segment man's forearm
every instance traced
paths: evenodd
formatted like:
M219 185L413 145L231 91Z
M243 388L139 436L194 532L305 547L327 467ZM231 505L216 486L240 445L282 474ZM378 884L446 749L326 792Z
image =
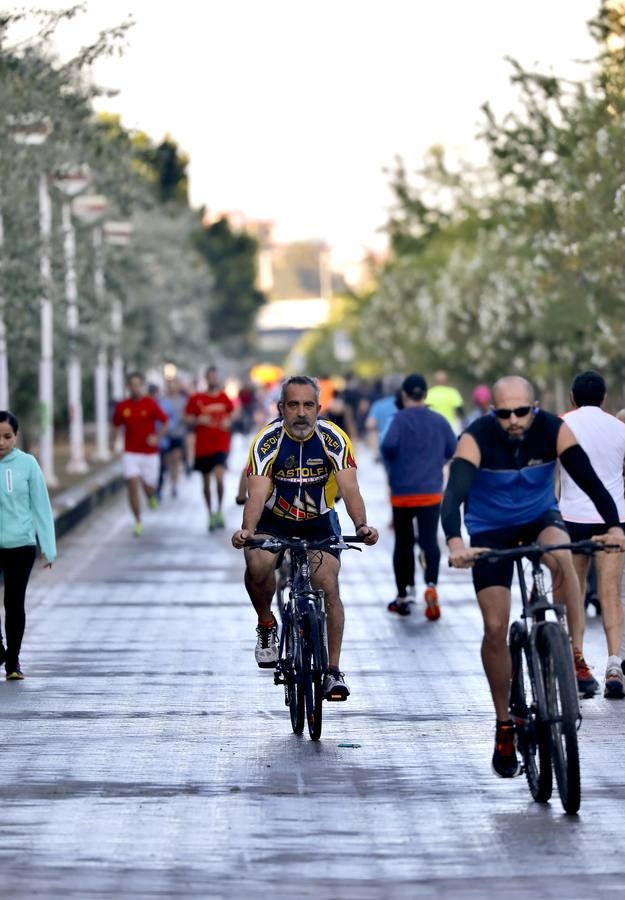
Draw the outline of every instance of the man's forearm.
M254 532L261 517L265 502L265 498L257 495L249 496L245 504L243 512L242 529Z
M355 526L358 526L367 523L367 518L365 505L361 494L359 492L355 495L343 495L343 498L347 512Z

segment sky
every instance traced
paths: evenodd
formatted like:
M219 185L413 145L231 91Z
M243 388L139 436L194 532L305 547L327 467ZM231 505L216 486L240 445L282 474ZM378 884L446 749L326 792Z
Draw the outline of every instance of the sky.
M476 140L482 103L488 100L501 115L514 106L516 93L509 84L508 54L528 65L572 77L582 71L576 61L592 59L597 49L585 25L598 9L598 0L281 0L87 0L87 11L62 30L57 47L62 58L102 28L118 24L131 14L135 21L123 56L97 63L93 75L98 84L119 90L118 95L99 103L99 108L120 113L125 126L146 130L156 141L170 133L190 156L191 203L275 221L278 240L321 238L329 242L339 257L356 259L367 248L381 249L390 196L385 169L398 153L416 170L429 146L442 143L453 155L481 161L484 152ZM70 2L43 1L45 8L64 8Z

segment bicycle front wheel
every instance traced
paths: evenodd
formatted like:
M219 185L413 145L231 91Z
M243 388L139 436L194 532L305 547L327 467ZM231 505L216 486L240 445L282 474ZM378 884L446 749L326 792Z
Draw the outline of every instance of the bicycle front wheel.
M547 723L550 734L551 755L560 797L565 811L569 814L575 814L579 810L581 799L580 772L577 727L579 715L575 675L568 637L557 623L549 622L542 626L539 645L545 687Z
M509 642L512 661L512 674L510 711L516 726L518 748L522 756L524 770L531 795L536 802L546 803L552 795L552 771L549 730L545 724L538 720L536 702L533 692L530 672L532 664L530 650L527 644L525 629L521 622L514 622L510 629Z
M297 630L297 626L289 614L288 622L283 623L287 630L285 645L287 658L289 662L286 685L285 686L287 703L289 707L290 716L293 732L297 734L302 734L304 728L305 708L304 686L302 682L302 652L300 635Z
M306 701L306 716L310 738L315 741L320 739L322 727L323 677L323 660L324 648L322 644L319 617L316 609L311 603L308 614L308 636L310 653L308 662L310 677L306 679L305 695Z

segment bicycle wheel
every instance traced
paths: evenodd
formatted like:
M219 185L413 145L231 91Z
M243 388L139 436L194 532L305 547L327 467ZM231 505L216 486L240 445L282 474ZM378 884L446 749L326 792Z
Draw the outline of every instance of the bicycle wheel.
M530 677L530 668L531 664L530 651L526 641L526 631L521 622L514 622L510 627L509 640L512 663L511 697L510 706L511 714L516 726L518 748L522 755L524 770L531 795L536 802L546 803L552 795L552 772L549 731L545 725L538 720L535 699L532 693L532 681Z
M285 687L286 697L289 708L292 729L295 734L301 734L304 728L305 708L304 687L302 680L301 642L296 624L289 613L288 618L284 626L287 630L285 645L285 650L288 662Z
M323 676L323 660L324 650L321 642L320 623L316 608L313 604L309 603L307 636L309 644L308 667L309 676L306 680L305 692L307 721L310 738L314 740L319 740L322 728Z
M579 754L577 736L577 725L579 714L575 676L568 638L559 625L550 621L542 627L539 644L545 689L547 709L547 722L550 734L551 755L560 797L565 811L569 814L575 814L579 809L581 797Z

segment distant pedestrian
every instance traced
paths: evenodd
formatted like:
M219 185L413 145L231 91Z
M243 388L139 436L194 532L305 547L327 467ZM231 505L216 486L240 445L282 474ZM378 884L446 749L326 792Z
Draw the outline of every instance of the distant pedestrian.
M391 374L384 377L382 384L383 395L374 401L369 410L365 425L370 448L378 458L379 454L379 447L385 435L387 429L398 409L397 401L403 379L400 374Z
M410 614L410 602L415 598L415 585L414 522L416 518L418 532L417 540L425 558L425 616L432 621L440 617L437 589L440 560L440 552L437 535L443 488L443 468L453 455L456 448L456 438L450 425L443 416L427 408L425 402L427 383L422 375L415 373L404 378L401 393L403 408L396 413L387 430L381 446L381 451L388 470L395 539L393 563L398 595L388 606L388 611L402 615Z
M491 392L489 386L484 384L479 384L473 389L472 398L474 405L465 418L463 424L463 428L466 428L478 419L490 412L491 408Z
M211 532L225 526L222 509L224 492L224 479L230 446L230 436L231 418L234 407L232 402L221 386L217 367L211 366L206 370L207 390L193 393L189 398L185 411L185 421L195 429L195 459L194 468L201 473L203 481L203 491L208 511L208 527ZM214 477L216 488L216 506L213 505L211 493L211 481Z
M165 389L165 394L159 403L169 419L169 427L165 439L165 446L161 448L162 468L169 476L172 499L178 496L178 486L181 468L186 456L185 440L186 436L186 425L184 421L185 408L188 400L187 395L177 380L171 379L166 382ZM159 478L159 494L162 488L162 478Z
M146 394L144 376L138 372L133 372L127 378L129 397L116 404L113 417L113 424L116 429L124 428L124 451L122 459L122 468L127 487L129 504L135 520L134 535L138 537L143 533L140 493L142 488L150 507L156 508L158 504L156 493L159 477L160 458L159 451L159 442L167 434L168 417L154 398ZM163 427L157 434L157 423L161 423Z
M434 373L433 380L433 386L427 392L426 404L429 408L445 417L456 434L460 432L460 424L464 415L463 399L458 390L448 384L448 373L444 370L439 370Z
M46 560L45 567L50 567L57 556L53 515L43 475L35 458L16 448L19 422L10 411L0 411L0 514L2 525L0 532L0 569L3 573L6 649L0 633L0 664L5 663L6 680L21 680L25 677L20 666L19 656L25 628L25 598L27 586L37 553L37 541Z

